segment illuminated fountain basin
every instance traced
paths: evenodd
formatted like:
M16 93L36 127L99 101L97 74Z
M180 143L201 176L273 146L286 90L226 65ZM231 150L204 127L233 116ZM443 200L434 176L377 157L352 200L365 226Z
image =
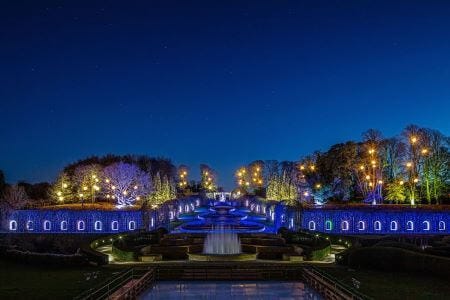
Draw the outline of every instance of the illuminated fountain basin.
M208 212L199 214L197 220L192 221L182 225L178 228L183 232L202 233L214 232L216 227L221 226L226 227L229 231L250 233L251 232L262 232L265 230L265 226L259 223L247 220L247 212L238 210L231 206L223 205L217 205L211 207Z
M237 233L224 227L222 224L217 227L215 227L213 231L207 234L204 242L203 253L199 254L193 253L188 253L189 260L198 261L242 261L255 260L257 253L242 253L240 240Z

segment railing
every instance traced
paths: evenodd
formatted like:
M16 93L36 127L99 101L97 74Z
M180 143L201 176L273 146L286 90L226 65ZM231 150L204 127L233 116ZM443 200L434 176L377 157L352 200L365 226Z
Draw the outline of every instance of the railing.
M327 299L348 299L367 300L372 299L353 288L346 285L342 283L337 279L326 273L312 266L305 266L303 270L303 277L306 283L307 283L314 289L318 292L322 294Z
M155 273L153 268L139 269L132 268L125 271L108 281L94 288L90 289L75 297L74 300L103 299L134 299L155 281Z

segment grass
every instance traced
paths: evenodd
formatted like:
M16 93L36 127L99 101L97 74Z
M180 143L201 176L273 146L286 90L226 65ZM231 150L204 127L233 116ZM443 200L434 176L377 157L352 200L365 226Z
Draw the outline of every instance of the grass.
M404 273L393 273L369 270L349 270L348 268L339 266L320 266L320 268L349 286L353 286L352 278L357 279L360 283L359 291L364 294L375 299L449 299L450 291L450 279L443 277L433 277L426 274Z
M70 299L82 292L101 283L120 270L115 268L107 267L57 267L51 268L43 266L29 266L0 260L0 299ZM100 272L96 280L92 278L88 281L85 280L85 273L94 272L96 271Z

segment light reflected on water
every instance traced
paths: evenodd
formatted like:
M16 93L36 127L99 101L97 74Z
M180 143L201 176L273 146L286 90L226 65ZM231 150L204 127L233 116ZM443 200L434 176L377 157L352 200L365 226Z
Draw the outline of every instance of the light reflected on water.
M143 294L139 299L151 300L162 299L217 299L221 300L244 299L272 300L277 299L289 300L298 299L323 299L320 295L302 282L263 281L247 281L243 282L229 281L160 281L151 289Z

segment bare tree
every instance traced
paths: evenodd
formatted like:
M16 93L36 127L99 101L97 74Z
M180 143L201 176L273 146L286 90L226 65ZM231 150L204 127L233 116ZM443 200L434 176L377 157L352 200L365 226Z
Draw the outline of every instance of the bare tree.
M28 197L25 191L24 187L17 185L13 185L6 188L2 196L2 204L3 204L11 209L20 209L25 207L28 203Z
M104 168L103 172L104 178L103 182L104 190L108 194L105 196L116 200L119 206L124 206L131 205L135 202L140 200L150 192L150 176L134 164L119 162Z

